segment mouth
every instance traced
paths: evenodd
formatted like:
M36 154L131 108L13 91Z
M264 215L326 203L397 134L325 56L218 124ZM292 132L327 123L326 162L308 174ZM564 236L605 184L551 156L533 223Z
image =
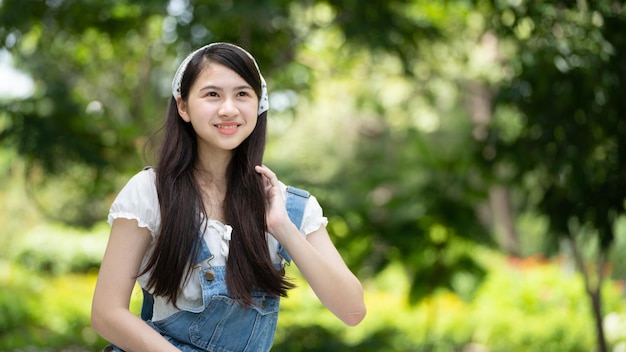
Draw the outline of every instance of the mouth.
M235 133L240 125L236 123L221 123L214 126L222 133L225 134L231 134Z

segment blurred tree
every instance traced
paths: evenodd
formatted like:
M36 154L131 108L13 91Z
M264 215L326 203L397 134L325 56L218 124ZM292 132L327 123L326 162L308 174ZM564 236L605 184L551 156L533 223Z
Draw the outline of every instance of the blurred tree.
M571 246L573 258L584 278L593 309L600 351L607 351L603 330L601 292L608 252L614 243L616 218L624 214L626 194L626 130L626 102L623 97L626 90L626 38L622 34L626 29L626 11L621 1L533 2L516 4L494 1L497 11L490 22L500 37L512 42L515 50L508 55L511 78L500 87L495 110L496 117L482 152L495 170L507 170L506 175L497 172L499 178L508 182L511 187L520 187L527 193L523 198L526 206L535 207L549 219L554 250L560 238L565 239Z
M25 159L30 192L50 216L60 221L86 226L101 218L105 208L105 195L113 191L116 173L138 164L137 146L146 130L153 129L152 116L159 115L165 104L156 103L160 97L158 79L153 70L166 54L166 47L160 39L163 9L160 1L143 2L141 6L126 2L34 1L23 2L7 0L0 4L0 42L3 48L9 51L20 69L28 73L35 82L35 92L27 99L2 101L2 126L0 140L4 145L15 149ZM51 193L51 197L38 196Z
M124 0L102 2L67 0L30 1L4 0L0 3L0 47L9 51L19 66L35 80L35 92L28 99L0 101L0 144L17 150L26 161L32 193L53 216L67 222L87 226L101 219L110 200L102 196L113 194L126 177L142 165L141 146L158 124L169 95L169 78L181 56L208 42L221 40L239 43L253 51L276 92L291 89L305 95L321 79L346 71L359 86L350 102L358 113L344 130L353 129L351 150L328 154L335 168L327 174L319 194L326 198L334 236L347 250L351 262L375 273L393 259L401 261L413 277L411 297L414 302L441 286L468 296L483 272L472 256L471 242L492 243L486 226L478 220L491 193L493 214L509 202L500 184L512 188L522 179L522 190L542 197L538 203L527 202L551 218L552 228L574 240L578 229L597 228L601 254L612 244L612 220L623 211L624 126L622 93L624 72L623 6L614 1L525 4L505 1L421 1L401 0L358 2L353 0L297 1L276 0L224 2L183 0L131 2ZM502 41L501 58L481 49ZM292 177L311 181L311 167ZM324 58L315 56L320 45L333 51ZM510 242L515 253L515 234L504 220ZM588 280L594 303L599 307L599 293ZM324 59L330 67L323 75L316 72ZM494 168L492 175L485 179L483 167ZM501 90L498 85L503 77L511 78ZM343 143L351 142L343 135L332 135Z
M326 51L313 45L304 48L300 54L304 59L328 57L329 64L319 64L315 69L323 83L318 88L326 106L304 104L302 114L312 111L324 121L315 124L301 124L302 131L282 145L283 150L290 144L289 151L279 154L277 158L300 158L304 166L291 174L299 184L310 183L322 200L331 219L329 229L350 263L365 276L376 273L391 262L401 262L411 278L410 300L416 303L442 287L469 299L485 273L475 256L474 243L494 245L486 225L479 216L487 201L489 185L481 180L482 172L475 161L477 144L472 134L472 122L467 111L465 87L469 78L479 78L481 73L466 69L466 61L482 32L469 28L476 14L465 2L395 2L394 9L410 19L415 26L428 24L428 33L414 36L402 32L407 39L394 48L404 52L401 56L378 49L363 51L362 40L381 41L375 33L354 36L360 40L337 47L330 44ZM307 143L302 151L289 143L313 134L319 135L313 148ZM359 15L361 10L339 15L333 26L341 33L345 33L343 19ZM333 57L350 57L342 67L345 78L339 79ZM365 32L372 21L365 18L360 24ZM398 32L388 40L400 40Z
M324 1L291 2L283 0L226 2L173 0L166 3L159 1L129 2L125 0L89 2L70 0L32 1L3 0L0 4L0 47L9 51L20 69L28 73L35 82L35 91L30 98L15 100L2 100L0 142L16 150L26 161L31 193L52 217L64 222L87 226L100 219L108 201L103 197L119 188L119 173L135 171L141 163L141 147L147 135L154 131L167 102L169 78L177 55L186 55L191 49L212 41L230 41L244 45L254 53L267 76L276 76L275 91L287 87L293 90L305 90L312 79L307 65L294 61L295 50L314 30L327 25L335 18L336 12L350 13L353 3L337 3L333 9ZM377 35L363 44L380 47L378 38L395 38L398 33L415 38L429 26L417 26L405 18L399 32L393 18L380 17L375 28L367 28L368 32ZM391 4L373 2L356 6L360 10L341 21L346 31L352 33L354 25L373 20L376 14L403 15ZM58 198L50 205L42 195L55 192ZM74 188L73 192L56 192L64 187Z
M418 131L409 129L403 136L395 135L390 127L383 125L381 130L361 138L354 161L344 163L345 167L331 184L331 191L341 194L341 199L334 198L332 211L334 226L345 226L353 236L340 237L338 243L347 249L351 256L358 256L356 261L374 274L390 263L396 261L402 262L412 277L411 283L410 300L415 303L442 288L448 289L469 300L484 274L484 270L472 253L473 243L492 244L486 228L478 219L477 205L482 204L487 196L484 186L478 177L480 173L472 161L472 140L468 134L445 131L426 137ZM434 149L445 145L448 150Z
M485 185L480 183L469 152L474 147L464 110L452 108L462 101L463 78L458 73L469 47L476 41L477 32L465 30L472 24L471 7L466 1L426 3L402 0L359 3L347 0L290 2L282 0L225 2L172 0L167 4L154 1L135 3L124 1L106 2L54 1L22 3L14 0L2 1L0 43L13 54L21 69L31 74L38 87L31 98L8 102L0 141L15 147L28 162L28 173L35 196L51 188L57 193L58 179L89 192L87 197L79 192L66 194L67 199L57 199L47 207L62 221L88 225L100 219L108 202L100 195L114 193L119 173L135 171L141 163L139 150L147 134L155 128L154 116L160 116L168 95L169 64L175 57L207 42L221 40L239 43L251 49L278 91L287 88L304 91L313 83L316 57L298 59L295 55L313 42L319 30L336 30L346 59L329 58L333 71L349 69L351 55L371 50L373 61L366 70L382 79L390 57L399 61L395 75L409 82L397 103L390 104L378 96L377 89L396 90L385 86L364 86L355 103L377 115L376 121L357 121L354 126L362 126L356 154L336 174L338 200L330 212L345 215L348 228L363 236L361 241L347 240L357 258L360 252L363 265L375 272L392 260L401 260L414 277L411 298L415 302L443 286L465 294L482 272L472 258L466 240L490 242L486 230L477 222L477 205L485 198ZM439 105L437 113L453 116L442 131L427 139L414 123L415 96L425 96L423 104ZM403 122L395 121L391 114L403 114ZM441 156L442 145L450 145L448 152Z

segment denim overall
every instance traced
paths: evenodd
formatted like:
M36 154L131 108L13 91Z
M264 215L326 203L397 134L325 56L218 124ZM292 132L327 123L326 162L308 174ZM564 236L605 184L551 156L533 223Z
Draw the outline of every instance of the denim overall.
M202 248L196 264L202 288L202 297L204 305L195 312L182 310L158 321L152 321L152 309L154 301L151 295L145 290L141 318L162 335L172 344L184 352L212 351L217 352L269 351L273 343L279 310L280 299L259 291L252 292L253 307L243 307L229 297L225 280L226 266L213 267L209 264L213 257L205 241L200 237ZM305 206L309 196L309 192L288 186L286 205L290 220L300 228ZM291 262L291 258L280 244L277 251L284 262L275 265L277 270ZM103 351L123 351L115 346L109 345Z

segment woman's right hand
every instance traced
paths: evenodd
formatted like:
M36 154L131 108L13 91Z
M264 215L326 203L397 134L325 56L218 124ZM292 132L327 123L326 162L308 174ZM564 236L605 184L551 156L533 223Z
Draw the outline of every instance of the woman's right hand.
M275 236L278 241L282 243L281 234L284 233L286 228L290 230L295 226L291 221L286 210L285 203L278 179L274 172L270 170L267 166L263 165L264 166L256 166L255 170L262 175L265 181L265 189L269 203L266 213L266 222L268 232Z

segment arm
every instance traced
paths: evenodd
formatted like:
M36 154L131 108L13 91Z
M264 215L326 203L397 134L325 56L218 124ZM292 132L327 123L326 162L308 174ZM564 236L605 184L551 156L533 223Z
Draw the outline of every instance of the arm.
M151 235L147 229L138 227L136 220L120 218L113 222L111 233L107 247L100 270L93 298L91 320L94 330L104 338L126 351L179 351L158 333L129 310L130 298L135 283L135 279L140 269L141 261L150 243Z
M359 281L346 265L330 239L324 226L304 237L290 220L287 214L277 178L273 172L266 167L257 166L257 171L266 177L267 183L267 190L270 201L267 217L268 230L287 250L303 275L323 304L347 325L354 326L361 322L365 316L366 312L363 296L363 289Z

